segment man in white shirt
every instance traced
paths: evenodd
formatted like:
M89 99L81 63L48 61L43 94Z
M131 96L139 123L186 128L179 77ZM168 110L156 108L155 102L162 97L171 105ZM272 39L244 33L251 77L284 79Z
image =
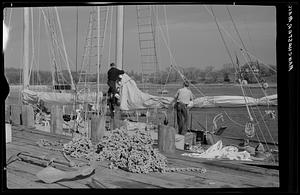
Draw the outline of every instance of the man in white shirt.
M191 91L188 87L189 87L189 84L186 80L183 84L183 88L179 89L175 95L174 100L175 104L175 108L177 112L177 119L178 129L178 133L182 135L185 135L187 131L188 119L188 111L187 107L190 102L193 101L194 97L193 93Z

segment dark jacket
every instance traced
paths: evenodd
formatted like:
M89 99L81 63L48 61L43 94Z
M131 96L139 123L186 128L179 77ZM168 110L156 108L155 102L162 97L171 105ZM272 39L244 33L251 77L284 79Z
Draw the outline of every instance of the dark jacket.
M125 70L120 70L114 67L113 67L109 69L108 74L108 81L115 81L119 80L119 75L126 73L123 71Z

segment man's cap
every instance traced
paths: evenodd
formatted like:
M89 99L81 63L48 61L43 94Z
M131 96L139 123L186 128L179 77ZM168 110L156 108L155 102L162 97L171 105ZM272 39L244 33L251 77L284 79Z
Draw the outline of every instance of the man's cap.
M111 67L116 65L114 64L116 63L111 63L110 65Z

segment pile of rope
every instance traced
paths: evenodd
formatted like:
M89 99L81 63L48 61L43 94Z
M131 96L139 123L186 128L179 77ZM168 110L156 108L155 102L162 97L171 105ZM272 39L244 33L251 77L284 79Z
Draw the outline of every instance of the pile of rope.
M158 150L153 148L153 140L148 131L138 130L132 134L128 134L124 126L119 129L116 129L109 132L103 137L101 141L94 145L92 143L87 137L80 135L75 136L72 141L63 145L63 150L66 154L76 158L84 158L90 160L94 160L101 161L106 160L110 161L109 168L114 169L119 168L123 170L135 173L163 172L194 171L202 173L206 172L207 169L190 167L180 168L175 167L169 168L167 164L167 160L164 155L160 154Z

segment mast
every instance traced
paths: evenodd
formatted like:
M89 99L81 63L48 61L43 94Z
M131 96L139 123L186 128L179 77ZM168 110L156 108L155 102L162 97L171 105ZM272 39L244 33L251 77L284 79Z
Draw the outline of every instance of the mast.
M24 61L23 70L23 87L24 89L28 89L29 87L29 9L28 7L24 7L24 24L23 45L23 63Z
M117 22L116 23L116 46L115 50L116 52L115 56L115 60L117 68L122 69L123 69L123 56L124 40L123 42L124 34L124 7L123 5L121 6L117 6L116 17Z

